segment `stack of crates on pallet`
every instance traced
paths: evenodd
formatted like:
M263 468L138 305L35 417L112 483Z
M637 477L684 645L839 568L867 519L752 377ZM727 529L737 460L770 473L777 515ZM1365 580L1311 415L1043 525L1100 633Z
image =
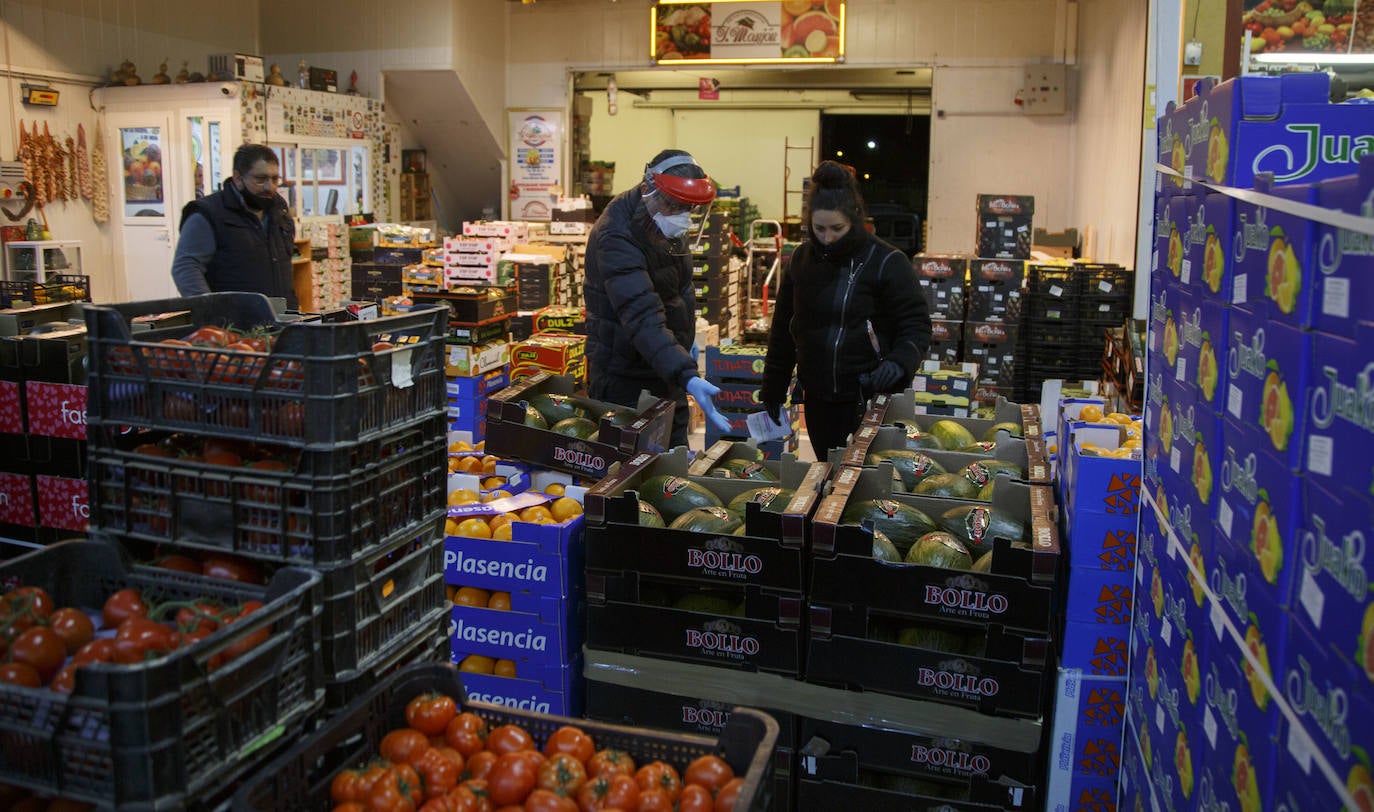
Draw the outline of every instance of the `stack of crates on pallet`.
M603 478L615 465L644 452L664 450L675 412L673 402L646 396L635 409L574 396L573 379L541 372L519 381L490 397L488 433L480 462L493 465L468 495L451 492L446 527L444 577L453 593L450 655L463 673L471 697L498 704L543 709L547 713L578 714L582 705L582 642L585 619L582 498L588 484Z
M967 297L967 311L963 337L963 360L978 364L982 399L979 405L993 406L998 398L1011 399L1022 358L1019 344L1024 298L1025 263L1018 259L997 259L978 258L969 260L969 285Z
M969 258L955 255L932 255L916 255L912 260L919 282L926 297L932 324L932 336L926 359L942 364L956 363L962 359L963 324L965 319L968 267Z
M349 231L341 216L326 218L312 218L300 221L297 228L297 239L309 241L311 277L308 296L299 302L300 310L307 312L323 312L336 308L351 297L352 262L349 247Z
M451 430L469 433L468 442L480 442L485 431L487 400L473 391L482 387L489 392L499 388L466 380L488 376L499 377L507 372L510 358L509 325L515 302L514 289L503 286L475 286L466 288L455 288L443 293L414 294L415 306L440 305L446 309L443 373L455 384L452 388L460 397L450 404Z
M741 316L741 286L739 268L731 260L730 224L725 213L710 213L703 225L700 238L692 238L690 259L696 298L694 317L719 326L724 336L739 335L738 327Z
M1053 518L1055 507L1036 409L1002 402L992 420L917 415L910 394L878 397L847 449L832 459L838 468L811 520L805 678L814 709L799 719L799 810L822 810L845 804L864 809L1043 809L1045 764L1042 753L1055 668L1056 601L1061 554ZM990 499L976 500L946 479L937 489L921 488L919 482L941 470L991 486ZM962 562L941 557L953 544ZM971 437L993 444L989 450L970 444Z
M705 347L704 378L722 390L713 399L715 407L730 423L729 431L722 433L708 422L706 426L706 445L710 446L722 439L745 439L749 437L747 416L764 408L758 397L763 375L767 346L747 344L727 344L722 346L709 346ZM777 460L784 454L795 452L798 447L799 416L795 407L783 408L794 430L788 437L763 443L760 448L766 459Z
M510 268L502 269L499 261L514 245L510 237L498 236L445 236L443 243L445 288L481 284L510 284Z
M63 328L32 335L8 335L0 339L0 449L4 449L0 483L0 535L20 543L0 545L0 559L27 549L31 545L84 535L89 511L86 484L86 331L82 324L69 324ZM80 318L79 304L55 304L5 312L34 323L70 316Z
M176 299L86 308L90 350L88 430L91 532L126 544L135 555L149 559L174 553L200 558L229 556L262 570L290 564L316 569L324 589L320 652L329 707L344 705L395 663L437 651L444 624L440 527L443 521L447 422L443 370L444 312L434 307L367 321L328 324L280 318L261 294L221 293ZM140 316L185 310L191 324L132 333L131 326ZM226 329L263 337L261 351L225 347Z
M827 463L805 463L788 454L778 461L764 461L754 445L721 440L688 464L684 448L658 456L643 454L597 484L588 492L586 541L587 621L587 714L590 718L690 732L714 732L726 724L736 703L762 708L778 721L783 733L775 759L779 808L788 808L795 717L766 703L775 688L801 676L804 571L806 523L831 468ZM625 685L626 666L639 675ZM645 515L660 517L654 526L645 526Z
M1026 362L1023 398L1037 401L1043 380L1058 378L1094 380L1101 377L1109 331L1122 327L1130 317L1134 282L1134 272L1112 265L1078 262L1073 264L1030 264L1028 276L1028 304L1025 321L1025 344Z
M1063 649L1058 679L1060 698L1052 741L1056 743L1050 782L1051 802L1071 806L1095 798L1115 798L1122 748L1136 564L1141 477L1141 452L1119 451L1131 445L1127 426L1102 420L1103 400L1068 398L1060 401L1060 467L1061 521L1069 552L1065 593ZM1132 429L1139 445L1139 422L1132 423ZM1194 631L1179 629L1179 635L1192 635Z

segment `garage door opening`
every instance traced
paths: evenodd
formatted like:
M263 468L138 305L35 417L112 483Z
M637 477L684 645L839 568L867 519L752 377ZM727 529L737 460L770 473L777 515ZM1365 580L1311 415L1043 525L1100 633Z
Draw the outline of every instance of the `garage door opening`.
M853 166L877 234L909 255L921 251L923 226L926 221L930 150L930 117L926 115L899 115L822 113L820 124L820 157Z

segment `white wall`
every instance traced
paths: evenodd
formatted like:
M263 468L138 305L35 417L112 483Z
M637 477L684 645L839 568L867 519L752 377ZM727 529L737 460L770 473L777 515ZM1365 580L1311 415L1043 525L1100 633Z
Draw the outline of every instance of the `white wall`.
M616 163L613 190L616 195L632 187L640 180L642 168L658 151L676 143L671 110L661 108L649 109L636 107L634 102L642 97L624 92L618 93L618 113L615 117L608 116L606 95L603 91L584 94L591 98L593 107L590 123L591 160ZM707 166L708 174L714 174L714 168Z

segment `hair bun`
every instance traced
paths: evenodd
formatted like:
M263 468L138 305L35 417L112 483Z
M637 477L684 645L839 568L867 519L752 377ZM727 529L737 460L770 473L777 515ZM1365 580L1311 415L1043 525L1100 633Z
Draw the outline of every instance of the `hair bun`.
M812 182L823 188L840 189L849 189L854 181L853 176L847 168L835 161L825 160L818 165L812 174Z

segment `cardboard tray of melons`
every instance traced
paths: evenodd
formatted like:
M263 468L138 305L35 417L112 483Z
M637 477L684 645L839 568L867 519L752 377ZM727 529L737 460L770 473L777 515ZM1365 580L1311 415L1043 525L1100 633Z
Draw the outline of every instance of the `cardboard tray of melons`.
M862 464L863 429L872 426L903 426L926 435L936 422L947 421L964 428L973 442L993 442L1004 446L1009 444L1014 448L1024 448L1026 477L1030 482L1052 483L1052 476L1044 443L1039 406L1034 404L1016 404L999 398L992 419L955 417L918 413L915 392L907 391L902 393L874 397L845 456L845 464ZM860 457L858 462L850 462L851 450ZM940 450L957 450L947 447L942 436ZM1019 436L1011 430L1011 426L1020 426ZM914 438L912 448L921 441Z
M636 406L607 403L576 395L572 377L538 373L492 395L488 404L485 448L487 453L598 480L611 472L612 466L645 451L658 452L668 449L673 420L675 402L642 393ZM569 404L565 410L571 417L580 415L588 422L581 425L578 436L558 433L542 416L536 421L529 411L537 403L548 403L552 401ZM632 418L624 413L634 411ZM618 417L607 416L614 411Z
M1060 548L1051 487L1008 480L997 482L990 502L891 493L892 465L886 462L872 468L841 467L812 518L810 598L816 602L861 603L906 617L973 625L997 623L1034 632L1046 632L1053 627L1054 591L1060 566ZM904 562L915 538L928 532L913 510L922 512L939 529L953 534L967 549L968 556L941 560L950 567ZM891 534L898 560L875 559L874 528ZM865 514L872 528L845 511L872 499L872 506ZM914 530L904 524L905 518L916 523Z

